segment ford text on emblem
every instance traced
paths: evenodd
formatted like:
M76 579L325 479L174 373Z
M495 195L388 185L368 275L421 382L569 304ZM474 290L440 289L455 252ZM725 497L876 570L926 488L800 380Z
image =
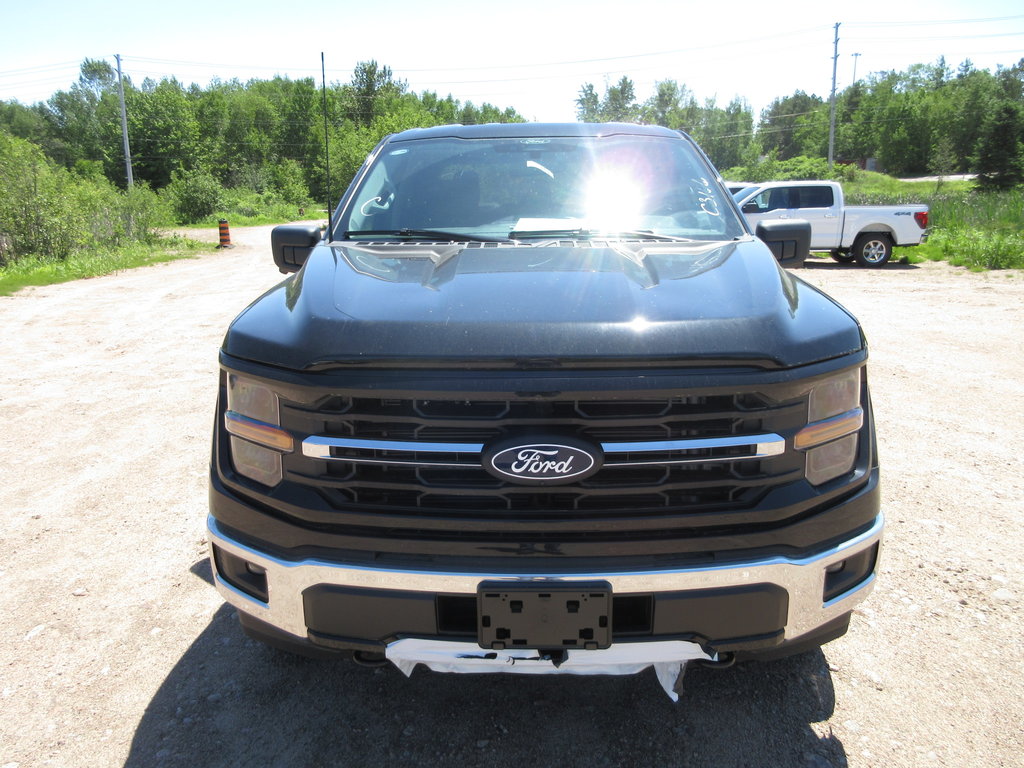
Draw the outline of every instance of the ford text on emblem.
M506 441L489 449L484 455L484 467L494 476L524 484L553 485L586 478L600 469L601 451L597 447L573 440L559 440L558 442L528 443L521 441Z

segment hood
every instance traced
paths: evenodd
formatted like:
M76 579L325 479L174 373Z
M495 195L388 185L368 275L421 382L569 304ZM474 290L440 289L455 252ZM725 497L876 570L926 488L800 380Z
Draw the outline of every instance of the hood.
M543 367L602 361L610 365L719 364L787 368L842 356L863 348L858 323L833 300L782 270L762 242L748 238L729 243L582 242L512 243L319 245L301 270L253 303L233 322L224 341L224 351L231 356L296 370L352 364L452 366L460 364Z

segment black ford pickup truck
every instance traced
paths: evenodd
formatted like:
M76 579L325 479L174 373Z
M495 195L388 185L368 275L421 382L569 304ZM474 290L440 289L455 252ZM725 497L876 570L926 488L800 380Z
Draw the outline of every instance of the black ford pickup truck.
M851 612L873 587L882 529L875 441L866 370L867 348L858 322L835 301L790 274L749 230L709 161L688 137L668 129L616 124L508 124L411 130L383 139L357 174L327 228L280 226L271 235L279 269L295 273L246 308L231 325L223 344L211 472L209 534L216 584L251 636L299 652L455 672L631 673L652 665L670 696L688 661L723 665L735 659L775 657L819 645L846 632ZM790 242L784 231L766 236L780 256Z

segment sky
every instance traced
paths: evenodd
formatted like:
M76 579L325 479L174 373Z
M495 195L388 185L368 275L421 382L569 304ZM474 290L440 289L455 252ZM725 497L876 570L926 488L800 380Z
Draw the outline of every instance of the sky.
M1024 6L1017 0L903 2L868 0L842 3L796 2L601 0L506 0L500 3L462 0L340 0L330 5L303 3L291 6L281 0L137 2L99 0L0 0L0 99L33 104L73 85L83 58L113 60L120 53L123 71L134 83L173 76L185 84L207 85L213 80L320 77L320 53L325 55L328 82L348 82L357 63L372 60L386 66L414 92L431 91L465 101L515 107L527 120L575 121L575 101L583 84L592 82L599 93L628 75L641 101L653 95L656 81L673 79L689 88L701 102L712 97L723 107L736 96L746 101L757 115L775 99L801 90L827 98L831 87L836 22L840 24L836 77L838 90L876 71L903 70L916 63L934 63L942 55L952 69L967 58L980 70L1009 66L1024 58Z

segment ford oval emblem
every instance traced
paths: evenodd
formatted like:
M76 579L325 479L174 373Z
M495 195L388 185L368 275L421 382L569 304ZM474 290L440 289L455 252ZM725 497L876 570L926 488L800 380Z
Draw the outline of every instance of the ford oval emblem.
M497 477L522 484L545 485L561 484L588 477L600 469L602 457L600 449L584 442L571 439L559 439L551 442L528 442L521 440L505 441L486 450L483 457L485 469Z

